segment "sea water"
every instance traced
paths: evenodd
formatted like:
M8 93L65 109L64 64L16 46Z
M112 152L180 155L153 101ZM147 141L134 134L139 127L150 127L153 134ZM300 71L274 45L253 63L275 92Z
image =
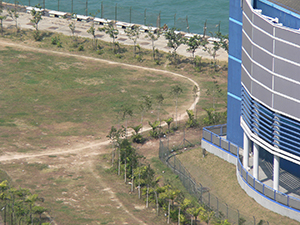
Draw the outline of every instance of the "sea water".
M170 28L175 27L186 32L202 34L205 22L206 22L207 34L216 32L219 28L223 34L228 34L229 0L19 0L19 4L34 6L38 4L47 9L56 10L84 15L89 15L91 14L108 19L147 25L158 26L162 26L165 24ZM14 3L16 0L7 0L6 2Z

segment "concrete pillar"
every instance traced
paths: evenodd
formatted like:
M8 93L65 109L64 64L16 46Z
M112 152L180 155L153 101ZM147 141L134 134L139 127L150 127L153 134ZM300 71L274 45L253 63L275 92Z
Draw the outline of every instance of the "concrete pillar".
M253 175L255 179L259 179L259 149L258 151L259 147L256 143L253 142Z
M280 158L281 157L277 156L274 155L273 171L273 189L277 191L279 190L279 179L280 163Z
M243 150L243 167L246 169L248 169L249 165L249 139L244 131Z

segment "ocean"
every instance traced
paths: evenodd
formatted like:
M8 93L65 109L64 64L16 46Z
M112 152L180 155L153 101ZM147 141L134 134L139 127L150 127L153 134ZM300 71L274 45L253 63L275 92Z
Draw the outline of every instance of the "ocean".
M71 12L83 15L96 14L97 17L102 17L108 19L141 24L157 26L166 24L169 28L174 26L178 29L187 32L202 34L204 25L206 20L207 31L213 33L219 29L219 23L220 25L220 31L224 34L228 34L229 22L229 0L155 0L72 0L18 0L20 4L34 6L39 4L47 9L57 10L67 12ZM8 0L4 2L14 3L16 0Z

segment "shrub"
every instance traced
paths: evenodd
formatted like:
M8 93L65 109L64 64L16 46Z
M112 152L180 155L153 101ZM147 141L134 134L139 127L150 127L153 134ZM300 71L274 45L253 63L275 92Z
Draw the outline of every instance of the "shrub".
M142 62L143 61L142 56L138 55L136 55L135 58L136 58L138 62Z
M56 44L60 41L59 37L55 37L51 38L51 44L56 45L58 45Z
M121 57L122 59L122 55L120 54L115 54L116 57L120 59Z
M96 51L98 55L100 55L104 53L105 52L101 49L99 49Z
M57 47L62 48L62 44L59 40L59 42L57 42Z
M84 51L84 46L83 45L79 45L78 50L79 51Z

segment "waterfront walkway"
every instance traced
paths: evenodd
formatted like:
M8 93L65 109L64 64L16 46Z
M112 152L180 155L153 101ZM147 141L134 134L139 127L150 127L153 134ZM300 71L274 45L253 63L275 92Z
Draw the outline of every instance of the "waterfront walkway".
M72 22L71 18L55 18L47 16L43 16L39 24L39 30L46 31L61 33L65 35L71 35L71 31L68 25ZM30 21L32 18L31 14L24 12L19 12L18 25L21 29L34 29L33 25ZM91 26L93 22L84 22L76 21L76 35L82 37L91 38L92 36L87 31ZM152 44L150 39L146 37L146 33L141 33L140 37L136 42L143 48L152 50ZM163 35L155 42L155 47L160 50L167 52L173 50L167 46L167 41ZM133 45L133 41L128 38L125 33L123 29L119 28L119 34L117 40L119 43L127 45ZM95 25L96 31L96 35L97 39L102 40L108 42L112 41L110 37L106 34L97 30L100 25ZM216 59L222 61L228 61L228 53L221 48L217 53ZM191 53L186 51L187 47L186 45L181 45L176 52L179 54L188 57L192 57ZM5 29L15 26L15 22L9 17L3 21L4 30ZM206 52L200 48L196 50L195 54L204 58L211 59L213 58ZM4 15L7 13L4 11Z

